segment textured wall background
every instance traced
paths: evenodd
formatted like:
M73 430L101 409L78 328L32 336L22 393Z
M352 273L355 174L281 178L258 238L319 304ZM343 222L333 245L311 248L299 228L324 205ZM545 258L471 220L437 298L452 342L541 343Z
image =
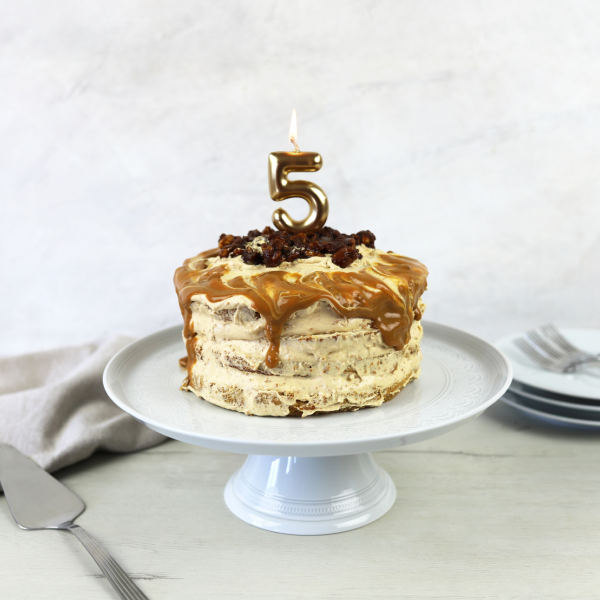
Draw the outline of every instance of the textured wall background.
M420 258L431 270L427 318L466 329L490 340L551 319L561 325L600 327L600 4L594 0L545 2L403 1L208 2L195 0L1 1L0 31L0 237L1 241L0 354L9 354L85 341L114 331L141 335L181 320L171 282L173 271L185 258L213 245L221 232L241 233L267 224L275 207L267 193L267 153L290 148L286 140L291 108L298 109L301 148L322 153L325 168L312 178L327 191L331 204L330 225L347 232L369 227L378 235L378 246ZM306 204L290 200L286 207L299 217Z

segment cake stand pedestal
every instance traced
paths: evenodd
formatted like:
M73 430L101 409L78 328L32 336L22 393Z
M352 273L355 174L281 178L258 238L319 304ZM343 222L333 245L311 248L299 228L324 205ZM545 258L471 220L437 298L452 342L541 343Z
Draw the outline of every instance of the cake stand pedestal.
M225 501L230 510L241 519L252 525L275 532L302 535L319 535L341 532L361 527L383 516L392 506L396 498L396 489L389 475L379 467L370 453L343 456L323 457L282 457L250 455L241 469L231 477L225 489Z
M179 327L163 330L131 344L112 358L103 374L106 392L118 406L155 431L184 442L219 450L248 454L247 462L230 478L225 490L225 501L230 510L243 521L269 531L299 535L320 535L346 531L367 525L383 516L395 503L396 489L389 475L379 467L370 453L436 437L468 423L504 394L512 377L511 365L501 352L482 340L461 331L426 321L424 325L422 376L381 407L351 412L316 415L306 418L251 417L215 406L179 389L185 374L177 364L184 350Z

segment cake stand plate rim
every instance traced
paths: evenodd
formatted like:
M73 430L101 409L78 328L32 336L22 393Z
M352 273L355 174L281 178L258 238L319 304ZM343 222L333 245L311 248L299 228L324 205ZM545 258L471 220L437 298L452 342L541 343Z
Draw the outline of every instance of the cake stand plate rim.
M464 412L421 425L417 424L411 430L399 430L353 438L333 439L291 440L249 439L239 435L239 426L235 432L222 432L215 434L195 431L168 423L159 415L149 416L132 406L120 385L120 368L128 361L135 361L145 347L154 344L159 347L176 334L180 336L181 326L175 326L161 330L136 341L124 348L111 359L105 369L103 379L106 392L115 404L138 420L156 431L184 442L216 449L246 454L303 456L331 456L375 451L417 442L446 433L474 419L500 398L509 386L512 379L512 368L510 362L502 352L490 344L464 331L430 321L424 321L424 347L433 342L432 338L441 338L445 336L454 341L456 347L448 347L448 352L459 353L461 346L470 346L487 357L496 370L491 382L487 382L490 388L477 403ZM386 405L343 415L360 415L372 411L381 411ZM471 370L477 380L477 364L468 364L464 367ZM464 391L475 398L478 392L476 380L473 389ZM272 418L283 426L289 418ZM364 417L360 417L359 428L354 427L360 434L360 422L370 425ZM235 413L242 419L263 419ZM210 405L215 411L234 412ZM319 418L330 419L329 414ZM273 429L282 428L274 424ZM302 420L309 421L310 416ZM453 393L460 393L460 388Z

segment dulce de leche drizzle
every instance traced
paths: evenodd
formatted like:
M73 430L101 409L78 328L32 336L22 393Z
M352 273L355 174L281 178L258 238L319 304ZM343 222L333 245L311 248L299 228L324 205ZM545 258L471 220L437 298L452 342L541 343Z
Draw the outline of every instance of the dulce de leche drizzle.
M320 300L326 300L340 316L348 318L356 317L367 319L381 332L384 343L400 351L410 339L410 331L413 321L422 318L417 302L427 286L427 268L416 260L391 253L379 255L374 263L360 272L346 271L317 271L305 274L276 270L270 270L246 277L238 276L224 282L222 278L228 267L223 264L210 268L206 259L217 256L219 250L211 250L185 262L176 272L174 280L184 321L184 333L188 355L187 367L190 377L195 358L194 338L191 305L193 295L204 295L210 302L215 303L236 296L245 296L254 308L266 321L265 334L270 344L265 359L266 366L272 368L278 365L280 338L286 321L296 312L307 308ZM393 284L394 292L382 279Z

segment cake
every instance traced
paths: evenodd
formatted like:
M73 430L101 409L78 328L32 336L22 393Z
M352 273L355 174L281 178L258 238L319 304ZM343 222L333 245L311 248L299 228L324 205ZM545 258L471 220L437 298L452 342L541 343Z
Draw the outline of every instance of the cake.
M417 260L375 248L375 236L367 230L348 236L328 227L309 235L278 231L267 227L261 232L255 230L242 237L222 235L216 248L189 259L176 271L174 280L184 321L183 335L188 354L181 362L188 370L182 388L213 404L250 415L267 416L304 416L378 406L388 401L420 373L422 327L420 321L425 306L420 298L427 285L427 268Z

